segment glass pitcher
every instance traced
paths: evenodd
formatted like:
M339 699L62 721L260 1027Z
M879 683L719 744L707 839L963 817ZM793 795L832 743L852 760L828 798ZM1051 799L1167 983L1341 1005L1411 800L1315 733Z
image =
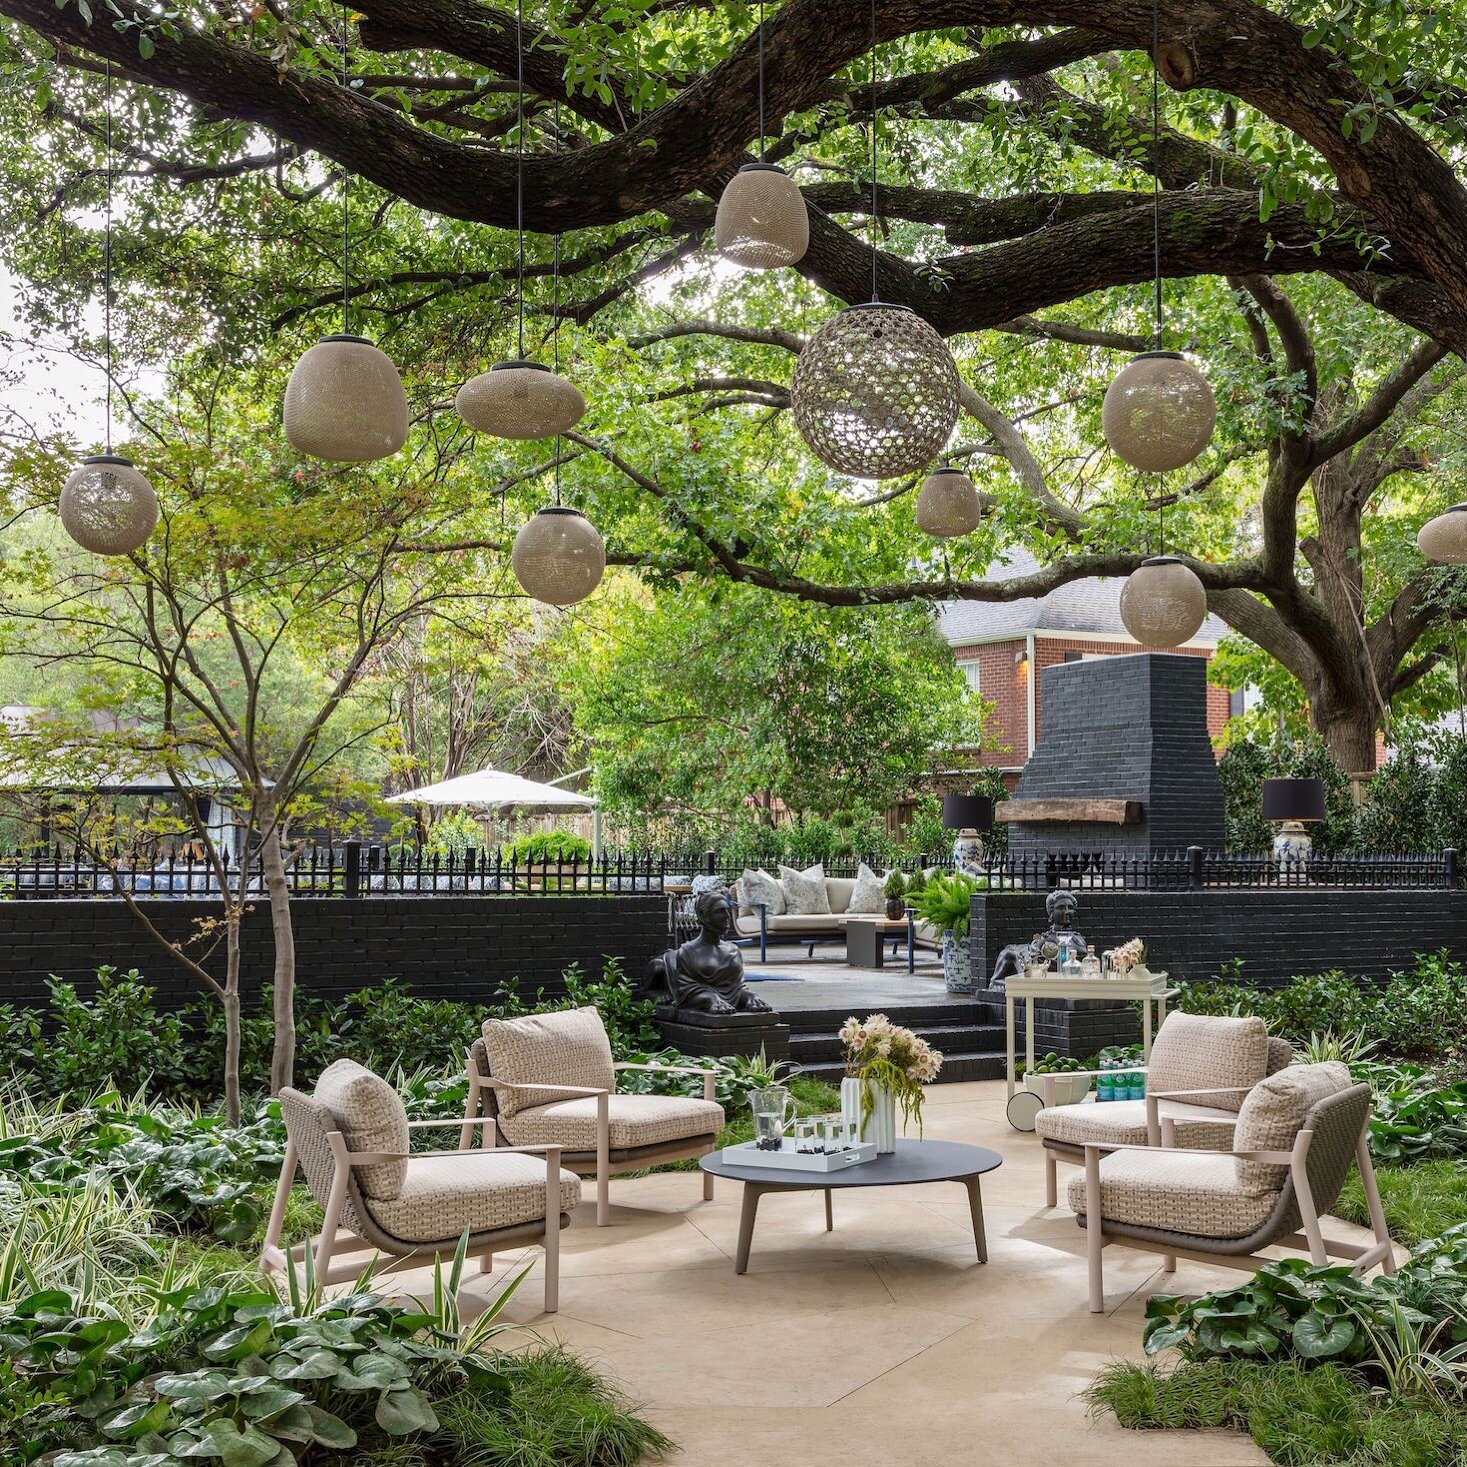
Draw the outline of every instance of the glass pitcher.
M762 1150L781 1150L791 1103L789 1090L783 1086L772 1086L751 1092L750 1102L754 1117L756 1148Z

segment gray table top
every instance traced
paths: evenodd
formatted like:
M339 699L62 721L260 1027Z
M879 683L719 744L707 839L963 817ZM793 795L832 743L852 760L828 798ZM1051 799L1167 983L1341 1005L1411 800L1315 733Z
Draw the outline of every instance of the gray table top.
M995 1150L950 1141L898 1139L896 1152L878 1156L874 1160L831 1173L766 1167L730 1165L718 1151L699 1158L699 1167L712 1175L773 1188L781 1187L801 1189L907 1185L941 1181L961 1180L997 1169L1004 1160Z

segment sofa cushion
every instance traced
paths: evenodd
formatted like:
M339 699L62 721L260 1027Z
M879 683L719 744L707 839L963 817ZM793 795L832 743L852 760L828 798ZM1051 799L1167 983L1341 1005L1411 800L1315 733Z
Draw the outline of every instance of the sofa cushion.
M405 1241L423 1244L456 1240L467 1228L471 1235L534 1222L545 1218L546 1169L543 1157L513 1153L497 1155L492 1150L417 1156L408 1163L401 1192L393 1199L367 1199L367 1207L374 1220L389 1234ZM582 1184L574 1172L560 1171L559 1211L568 1214L579 1204Z
M1154 1092L1181 1091L1204 1091L1212 1085L1220 1088L1216 1095L1189 1094L1188 1102L1236 1112L1242 1103L1242 1093L1226 1093L1234 1087L1250 1088L1265 1077L1268 1059L1268 1035L1263 1020L1253 1016L1240 1018L1190 1014L1176 1011L1169 1014L1156 1034L1148 1067L1147 1087Z
M410 1135L404 1106L394 1087L371 1071L350 1059L340 1059L329 1065L316 1082L313 1098L329 1112L351 1153L408 1153ZM389 1200L399 1195L407 1165L407 1160L355 1167L355 1178L365 1198Z
M1236 1158L1210 1154L1142 1150L1115 1152L1100 1162L1101 1215L1106 1222L1174 1231L1212 1239L1236 1239L1252 1234L1267 1220L1275 1199L1274 1192L1253 1193L1240 1186ZM1083 1216L1086 1208L1086 1177L1083 1170L1070 1178L1066 1196L1072 1210Z
M785 914L790 915L807 915L829 913L830 906L825 883L823 863L818 863L802 871L780 864L780 882L785 892Z
M824 879L828 911L837 914L843 914L853 910L850 904L858 884L858 878L828 877Z
M723 1128L725 1117L721 1105L698 1098L671 1096L615 1094L608 1098L609 1144L612 1149L630 1149L667 1144L686 1139L715 1135ZM558 1101L521 1110L501 1127L514 1145L559 1144L568 1152L596 1152L597 1104L593 1097Z
M776 878L761 869L756 870L744 869L740 879L740 905L751 911L761 904L765 906L767 915L772 916L783 914L786 908L786 898L784 889Z
M598 1011L588 1006L566 1011L529 1015L512 1019L485 1019L482 1028L493 1078L510 1084L559 1085L614 1090L615 1074L609 1039ZM558 1100L576 1098L574 1092L497 1090L500 1116L508 1118L520 1110Z
M845 908L848 913L858 914L879 915L884 913L886 901L884 887L886 878L878 874L863 862L859 866L850 896ZM836 906L832 900L832 910Z
M1349 1069L1338 1061L1309 1065L1292 1065L1264 1079L1251 1090L1239 1113L1233 1148L1239 1151L1289 1151L1313 1104L1352 1085ZM1277 1190L1288 1174L1288 1166L1250 1161L1239 1162L1244 1183L1251 1188Z
M1145 1100L1106 1102L1084 1102L1072 1105L1058 1105L1039 1111L1034 1128L1043 1140L1078 1148L1089 1140L1131 1145L1147 1145L1146 1106ZM1231 1112L1174 1101L1158 1101L1159 1116L1177 1121L1177 1145L1192 1148L1232 1148L1236 1116Z

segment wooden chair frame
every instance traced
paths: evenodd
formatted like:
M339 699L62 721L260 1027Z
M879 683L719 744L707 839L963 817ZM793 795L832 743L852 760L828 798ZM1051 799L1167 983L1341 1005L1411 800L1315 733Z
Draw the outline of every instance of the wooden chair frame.
M320 1286L356 1280L368 1264L346 1264L333 1268L332 1259L343 1249L371 1248L373 1262L385 1251L395 1260L383 1273L402 1263L454 1256L462 1235L432 1243L407 1244L407 1251L385 1250L379 1241L341 1228L353 1168L430 1157L441 1160L479 1154L462 1147L453 1152L409 1153L351 1153L340 1130L326 1132L334 1163L331 1185L325 1204L322 1229L312 1248L311 1241L285 1249L280 1246L285 1211L300 1157L294 1140L289 1139L262 1247L260 1267L265 1274L299 1265L313 1252L314 1274ZM543 1155L546 1163L545 1218L495 1232L468 1247L466 1256L477 1260L480 1274L491 1271L494 1253L538 1241L545 1259L544 1310L549 1314L558 1311L559 1273L561 1148L557 1146L500 1147L506 1153ZM454 1120L409 1121L409 1130L470 1126ZM479 1125L493 1122L487 1116Z
M496 1146L498 1137L505 1136L497 1116L478 1115L488 1090L535 1091L597 1098L596 1149L594 1161L586 1154L569 1152L562 1146L563 1167L580 1175L596 1177L596 1221L598 1228L609 1224L609 1177L673 1161L698 1158L717 1149L704 1139L687 1139L636 1149L636 1154L617 1160L611 1159L609 1110L612 1091L603 1088L534 1083L511 1083L480 1073L471 1047L467 1057L468 1094L460 1139L460 1150L471 1147L473 1127L489 1124L483 1134L485 1148ZM624 1062L618 1062L613 1067L616 1072L631 1070L660 1073L698 1075L703 1077L703 1099L715 1102L715 1068ZM703 1171L703 1201L714 1200L714 1177Z

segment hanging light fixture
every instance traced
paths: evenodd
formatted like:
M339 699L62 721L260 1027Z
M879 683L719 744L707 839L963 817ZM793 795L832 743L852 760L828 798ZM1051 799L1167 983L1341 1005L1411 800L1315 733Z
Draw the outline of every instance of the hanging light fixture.
M58 512L65 531L76 544L94 553L111 556L127 554L140 549L150 537L158 520L159 506L154 489L128 458L112 454L113 399L112 390L114 367L111 322L112 284L112 204L114 177L110 60L104 60L105 176L104 257L104 317L106 453L87 457L69 476L59 497Z
M1142 646L1175 647L1190 641L1200 629L1207 615L1206 592L1199 578L1185 563L1173 556L1160 555L1146 560L1127 578L1120 595L1120 615L1127 630Z
M299 452L331 462L356 463L372 461L395 454L407 440L408 405L398 370L390 358L369 340L350 331L350 171L342 169L342 332L325 336L298 360L287 383L282 416L287 440ZM343 89L348 87L349 18L344 6L341 11L341 77Z
M831 468L857 477L882 478L918 471L944 447L957 420L960 386L956 366L941 336L909 308L880 302L877 283L877 117L875 0L871 3L871 156L872 300L841 311L812 336L800 353L791 384L791 405L796 424L809 449Z
M981 501L977 489L967 474L954 467L939 467L928 476L920 489L914 517L919 528L927 534L940 538L951 538L970 533L981 521Z
M523 192L524 132L523 0L516 0L517 98L516 210L518 255L517 278L517 359L499 363L465 383L455 396L455 410L474 430L510 440L530 440L556 436L573 428L586 411L586 401L577 387L543 365L526 358L524 332L525 302L525 242Z
M1425 524L1418 534L1417 543L1422 554L1428 559L1439 564L1458 565L1467 564L1467 502L1451 507Z
M809 238L808 210L797 183L776 166L765 162L764 47L764 0L758 0L758 82L759 162L742 166L725 187L719 199L715 219L715 246L721 257L747 269L770 270L794 264L806 254Z
M1138 355L1116 376L1105 394L1102 411L1102 431L1109 446L1126 463L1143 471L1164 472L1185 466L1199 456L1210 442L1216 419L1215 398L1205 377L1178 353L1163 350L1163 297L1160 232L1160 183L1157 160L1153 156L1154 347ZM1159 0L1153 0L1151 113L1153 154L1159 146L1160 126L1159 63Z

